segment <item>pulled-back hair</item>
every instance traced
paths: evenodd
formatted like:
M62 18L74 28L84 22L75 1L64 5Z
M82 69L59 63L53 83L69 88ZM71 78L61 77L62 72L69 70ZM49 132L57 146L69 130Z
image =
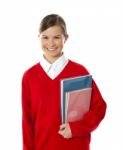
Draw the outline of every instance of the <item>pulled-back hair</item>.
M50 27L56 26L60 26L62 30L64 35L67 35L66 23L65 23L64 19L60 16L56 14L52 14L45 16L42 20L39 27L39 33L43 32L44 31Z

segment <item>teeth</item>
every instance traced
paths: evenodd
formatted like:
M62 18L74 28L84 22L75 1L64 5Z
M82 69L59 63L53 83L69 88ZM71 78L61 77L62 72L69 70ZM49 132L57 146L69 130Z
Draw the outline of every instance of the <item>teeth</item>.
M49 51L53 51L57 49L54 48L48 48Z

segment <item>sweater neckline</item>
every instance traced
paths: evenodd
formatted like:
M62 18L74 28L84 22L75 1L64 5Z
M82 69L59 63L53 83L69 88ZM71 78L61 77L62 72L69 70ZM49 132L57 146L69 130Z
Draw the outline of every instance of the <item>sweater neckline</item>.
M51 81L55 81L61 77L62 75L62 73L63 75L65 71L68 67L71 62L72 61L68 59L68 63L67 64L59 74L53 79L49 77L43 68L40 64L40 61L37 65L38 69L42 74L43 72L43 74L47 79Z

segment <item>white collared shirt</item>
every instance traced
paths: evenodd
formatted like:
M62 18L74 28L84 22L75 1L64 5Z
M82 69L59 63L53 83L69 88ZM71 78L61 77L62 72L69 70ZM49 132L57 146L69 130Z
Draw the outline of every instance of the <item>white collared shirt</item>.
M52 64L51 64L47 61L43 55L42 55L40 64L49 77L53 79L57 77L67 64L68 63L68 59L66 58L64 54L61 55L63 56L61 56Z

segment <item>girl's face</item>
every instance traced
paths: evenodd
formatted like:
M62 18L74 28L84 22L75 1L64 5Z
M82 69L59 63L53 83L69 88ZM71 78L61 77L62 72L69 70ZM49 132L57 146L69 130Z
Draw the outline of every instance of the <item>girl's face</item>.
M53 63L56 59L60 57L62 53L62 51L64 44L66 41L68 37L69 36L64 36L63 32L60 26L52 26L54 27L50 27L44 31L40 33L39 38L40 36L41 47L44 52L44 55L47 60L51 63Z

